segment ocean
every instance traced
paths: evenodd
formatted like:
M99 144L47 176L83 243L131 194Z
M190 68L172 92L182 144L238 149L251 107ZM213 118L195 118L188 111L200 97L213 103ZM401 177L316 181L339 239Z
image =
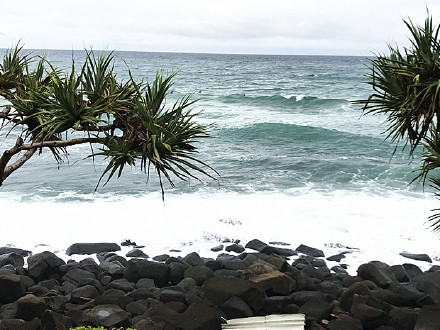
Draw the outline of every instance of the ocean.
M163 253L182 256L193 250L204 256L215 256L209 249L220 242L239 241L244 244L254 238L269 242L284 242L294 248L303 243L321 249L329 256L340 252L351 251L343 261L353 273L361 263L377 259L391 264L413 262L400 256L399 252L428 253L436 264L440 264L439 236L430 231L426 219L439 204L430 190L412 181L420 164L417 153L412 159L407 149L384 140L385 118L380 116L363 115L361 107L350 101L366 98L372 91L367 78L369 58L334 56L285 56L115 52L114 68L120 80L128 80L128 68L136 80L152 81L158 69L166 74L177 73L167 105L188 94L199 100L194 107L194 111L202 111L197 120L211 126L211 137L200 140L198 157L214 168L221 175L215 180L201 177L202 181L175 181L176 188L165 185L165 201L162 201L158 180L152 176L148 182L146 176L139 168L127 168L120 179L113 179L105 186L95 187L107 161L103 159L84 159L91 152L88 145L72 147L63 163L57 164L48 150L34 157L6 180L0 190L0 215L3 228L0 238L0 245L9 245L36 251L51 250L66 259L65 249L74 242L121 242L128 239L145 246L144 251L151 256ZM84 58L84 51L32 51L44 55L57 67L70 70L73 58L78 69ZM13 144L18 132L0 131L0 153ZM431 264L413 261L420 266L428 269Z

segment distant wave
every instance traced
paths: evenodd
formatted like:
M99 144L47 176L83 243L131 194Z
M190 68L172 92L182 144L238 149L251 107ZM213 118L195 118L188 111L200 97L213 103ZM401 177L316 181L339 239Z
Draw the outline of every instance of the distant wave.
M348 102L350 102L344 99L326 99L313 96L289 94L284 94L265 96L251 96L244 94L230 94L230 95L218 97L220 101L226 103L232 103L237 104L242 103L248 105L280 107L285 107L300 108L332 106L343 104Z

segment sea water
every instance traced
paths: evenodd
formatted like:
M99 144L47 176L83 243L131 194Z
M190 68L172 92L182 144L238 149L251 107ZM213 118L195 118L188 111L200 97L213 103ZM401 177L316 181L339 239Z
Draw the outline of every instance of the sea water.
M243 244L254 238L269 242L284 242L294 249L301 243L322 249L327 256L341 252L349 251L343 262L349 265L350 272L354 273L360 263L378 259L390 264L413 262L400 256L399 252L428 253L434 260L434 264L440 264L439 236L428 229L427 218L439 204L431 192L412 182L420 165L419 156L409 157L408 150L384 140L385 117L364 115L360 106L350 101L366 98L372 91L367 82L369 57L233 55L121 52L115 52L114 69L121 81L127 81L129 69L136 80L152 81L158 69L165 74L177 73L167 105L188 94L199 100L194 106L194 111L202 111L197 120L201 123L211 125L211 137L200 140L198 157L217 171L216 180L201 176L202 182L195 180L181 182L175 177L176 188L165 185L165 201L162 201L158 179L150 176L149 182L140 168L127 168L122 176L95 190L98 179L107 164L106 159L84 159L91 151L88 145L69 147L69 156L59 165L48 150L35 156L6 180L0 190L0 204L2 227L0 245L10 245L38 252L44 250L54 251L66 260L65 249L74 242L121 242L128 239L145 246L144 251L151 256L162 253L182 256L194 250L203 256L215 256L209 249L220 242L240 240ZM70 71L73 59L78 70L86 54L82 51L47 51L33 51L34 56L43 54L57 67ZM0 152L13 145L18 132L7 135L4 129L0 134ZM432 265L425 262L414 262L425 269Z

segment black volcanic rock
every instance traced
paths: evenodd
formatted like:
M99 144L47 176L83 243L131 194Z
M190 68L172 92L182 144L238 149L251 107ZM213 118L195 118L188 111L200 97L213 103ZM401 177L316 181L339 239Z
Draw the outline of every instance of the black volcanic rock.
M85 255L100 253L105 252L109 252L120 251L121 249L119 245L115 243L73 243L66 251L66 255L70 256L74 254Z

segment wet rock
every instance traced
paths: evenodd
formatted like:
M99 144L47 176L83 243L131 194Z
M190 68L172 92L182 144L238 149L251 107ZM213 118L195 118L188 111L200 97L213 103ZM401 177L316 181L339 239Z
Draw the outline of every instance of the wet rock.
M235 243L230 245L225 248L225 251L230 252L242 253L245 249L242 245Z
M19 255L23 257L27 257L31 255L33 253L30 251L12 247L0 247L0 255L8 254L10 253L14 253Z
M400 255L406 258L407 258L420 261L425 261L431 263L432 263L432 259L426 254L416 254L410 253L403 251L405 252L401 252Z
M334 255L327 258L325 258L329 261L334 261L339 262L343 259L345 258L345 254L344 253L340 253L335 255Z
M288 257L296 255L298 253L293 250L288 248L274 247L269 245L265 245L261 250L258 251L260 252L268 255L275 254L280 256L284 256Z
M27 294L17 300L17 306L16 317L24 320L29 321L35 318L41 318L47 306L43 298L34 296L33 294Z
M211 251L216 252L222 251L224 249L224 245L223 244L219 244L215 246L210 249Z
M134 249L128 252L127 251L126 257L136 258L140 258L147 259L150 257L141 250L139 249Z
M261 241L257 239L254 239L250 241L245 245L245 248L248 248L253 250L260 251L265 247L268 245L268 244Z
M11 303L21 297L25 294L25 287L19 275L13 274L4 274L0 276L0 303L3 304Z
M96 326L111 327L127 327L130 325L129 314L119 307L115 305L99 305L83 312L83 321L91 323Z
M307 246L307 245L302 244L296 248L296 251L299 252L303 253L309 256L316 257L325 257L325 256L322 250L315 248Z
M70 256L74 254L85 255L107 252L120 251L121 249L119 245L115 243L75 243L70 246L66 251L66 255Z

